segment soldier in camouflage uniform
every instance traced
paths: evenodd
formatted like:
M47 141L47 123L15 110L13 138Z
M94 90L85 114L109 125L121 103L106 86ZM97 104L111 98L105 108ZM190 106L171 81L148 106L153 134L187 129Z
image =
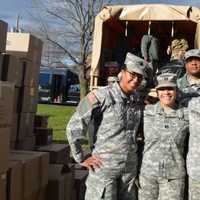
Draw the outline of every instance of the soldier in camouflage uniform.
M189 178L189 200L199 200L200 198L200 147L199 149L200 141L200 97L196 97L198 98L193 98L189 103L188 109L189 113L189 125L190 129L189 146L187 157L187 170Z
M139 182L140 189L139 190L139 200L182 200L184 196L185 175L186 173L185 169L184 148L185 139L188 134L188 119L186 109L180 107L176 102L176 95L177 91L176 86L176 74L166 73L158 76L158 84L156 88L159 100L160 101L153 105L147 105L144 112L144 135L145 141L142 162L140 171Z
M189 47L188 42L185 38L180 35L180 36L175 37L171 42L170 46L168 47L167 52L170 56L171 53L171 58L169 59L174 60L179 60L184 59L185 52L186 52Z
M159 56L160 58L159 51L160 51L159 42L157 38L158 37L152 36L154 35L150 35L144 34L141 40L141 50L142 56L146 62L151 63L149 64L153 67L152 68L154 75L159 67Z
M141 114L141 107L139 103L137 94L134 92L141 82L143 74L143 70L142 70L144 63L132 57L132 54L128 53L125 61L125 65L121 72L121 76L120 81L113 84L89 93L79 104L75 113L69 122L67 128L67 135L73 156L77 162L89 169L89 175L86 182L86 200L98 200L102 199L111 200L136 200L135 180L137 173L137 165L138 161L137 150L137 145L135 139L136 133L140 122ZM85 156L81 146L81 140L86 137L87 130L90 123L93 123L94 130L92 134L92 150L91 155Z
M187 51L185 55L185 61L186 73L182 78L178 79L177 83L179 88L181 92L180 94L181 94L179 98L184 105L187 105L189 101L192 97L195 97L200 96L200 50L198 49L193 49L188 51Z

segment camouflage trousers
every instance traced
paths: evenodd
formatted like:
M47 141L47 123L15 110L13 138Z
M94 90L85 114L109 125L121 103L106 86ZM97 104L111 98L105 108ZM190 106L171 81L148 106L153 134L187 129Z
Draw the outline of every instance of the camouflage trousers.
M184 193L185 179L170 179L170 180L162 178L149 178L142 176L140 176L139 179L139 200L183 200L184 196Z
M199 181L195 181L193 178L192 180L189 176L189 200L200 200L200 183Z
M86 189L85 200L103 200L101 199L108 200L137 200L137 192L135 184L136 170L129 170L127 171L122 168L116 169L110 169L100 168L94 172L90 170L86 183ZM132 169L134 168L133 166Z

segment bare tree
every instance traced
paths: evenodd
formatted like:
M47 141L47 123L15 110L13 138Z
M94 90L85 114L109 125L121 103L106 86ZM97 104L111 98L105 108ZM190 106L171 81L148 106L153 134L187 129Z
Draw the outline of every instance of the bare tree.
M81 92L81 98L86 95L87 90L87 82L85 77L87 64L86 62L88 57L91 52L91 48L92 38L94 27L94 21L96 14L100 11L104 4L108 4L115 1L109 0L58 0L32 0L33 2L34 8L36 8L36 17L40 24L40 30L43 34L47 41L51 43L55 47L59 49L63 54L66 60L73 64L71 66L73 71L77 73L79 77Z

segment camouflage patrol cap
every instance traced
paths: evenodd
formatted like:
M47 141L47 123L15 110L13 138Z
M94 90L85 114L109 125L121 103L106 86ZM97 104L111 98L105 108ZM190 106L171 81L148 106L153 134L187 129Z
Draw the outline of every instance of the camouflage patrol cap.
M143 77L144 73L144 68L145 66L144 61L143 59L132 54L128 52L126 56L125 62L124 63L126 66L127 67L127 71L131 72L130 73L134 72L142 75Z
M185 54L185 60L186 60L192 57L195 57L200 59L200 49L190 49L192 50L188 50Z
M157 78L158 85L157 83L156 89L157 89L165 87L177 87L176 80L177 82L177 78L176 74L170 73L162 73L164 74L160 74Z

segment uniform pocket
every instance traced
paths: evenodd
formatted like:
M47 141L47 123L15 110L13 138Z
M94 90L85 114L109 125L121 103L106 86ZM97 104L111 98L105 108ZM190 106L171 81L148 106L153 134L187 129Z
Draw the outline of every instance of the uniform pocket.
M106 187L104 182L100 174L99 176L98 173L92 172L91 172L88 177L86 181L86 186L87 190L86 188L85 200L100 200L104 199Z

